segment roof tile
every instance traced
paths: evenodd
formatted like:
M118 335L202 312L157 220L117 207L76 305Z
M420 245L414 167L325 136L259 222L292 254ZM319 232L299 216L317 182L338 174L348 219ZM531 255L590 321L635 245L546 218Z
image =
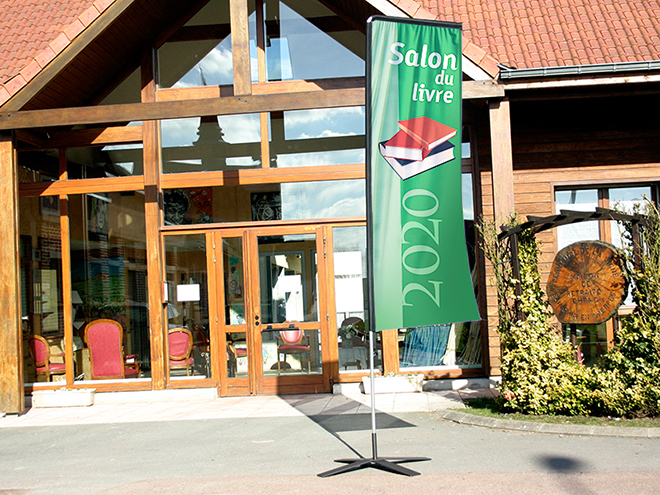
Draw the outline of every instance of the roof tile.
M13 95L23 87L26 83L25 79L24 79L20 73L3 85L11 95Z
M101 14L104 11L112 4L114 0L95 0L94 5Z
M58 54L68 45L70 41L68 37L64 33L60 33L48 46L53 50L54 53Z
M77 19L86 27L90 25L95 19L99 17L100 13L94 5L83 12Z
M83 31L85 27L83 23L78 19L76 19L68 26L64 29L64 33L71 42Z
M51 61L55 58L55 53L50 46L48 46L36 55L35 59L39 65L43 68Z
M523 68L545 67L613 62L624 62L660 60L660 0L527 0L456 0L442 2L442 8L435 9L427 0L417 0L428 9L439 14L440 19L463 23L464 36L485 50L502 64ZM560 47L549 50L547 46L548 39ZM486 22L484 34L481 22ZM549 37L538 33L548 33Z
M36 60L32 60L20 71L20 75L22 76L25 81L30 81L34 76L40 72L41 67Z

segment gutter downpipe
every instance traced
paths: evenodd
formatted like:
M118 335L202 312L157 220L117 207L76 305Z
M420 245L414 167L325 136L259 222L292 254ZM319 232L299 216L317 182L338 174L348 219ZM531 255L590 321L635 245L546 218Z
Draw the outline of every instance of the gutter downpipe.
M500 65L500 80L505 81L510 81L524 79L542 79L576 75L596 75L619 74L627 72L647 72L656 70L660 70L660 61L648 61L646 62L630 62L571 66L522 69L514 69Z

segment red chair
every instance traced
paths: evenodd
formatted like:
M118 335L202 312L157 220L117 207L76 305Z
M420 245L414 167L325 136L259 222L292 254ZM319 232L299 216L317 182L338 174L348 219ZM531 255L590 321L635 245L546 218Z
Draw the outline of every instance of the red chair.
M85 340L90 353L91 379L113 379L140 378L140 370L136 355L124 356L123 343L123 328L117 321L106 319L98 319L87 324L84 331Z
M304 331L291 324L288 329L281 330L277 339L277 357L278 375L281 371L280 355L284 355L284 365L285 370L287 366L286 359L286 355L299 355L301 360L301 369L303 361L302 355L306 355L308 373L311 373L309 337L305 336Z
M51 356L49 343L42 337L37 335L33 335L28 338L28 343L31 355L35 362L37 376L44 375L48 377L48 381L52 381L52 375L61 375L66 373L65 367L65 363L51 363L50 360ZM58 354L58 356L62 356L65 354Z
M187 376L194 375L194 360L191 356L193 345L193 337L191 332L187 328L179 327L170 329L168 335L169 363L169 369L185 369Z

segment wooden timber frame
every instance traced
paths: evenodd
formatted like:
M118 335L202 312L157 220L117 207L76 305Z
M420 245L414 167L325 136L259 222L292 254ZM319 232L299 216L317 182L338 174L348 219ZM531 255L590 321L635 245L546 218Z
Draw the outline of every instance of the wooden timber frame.
M518 236L523 231L530 230L535 234L565 225L570 225L587 221L606 221L610 220L630 223L632 227L633 257L633 263L638 270L642 265L640 250L641 248L640 226L649 226L648 219L641 215L630 215L606 208L597 207L595 211L589 212L566 210L561 210L559 214L543 217L528 215L527 221L514 226L501 225L501 231L498 235L498 241L504 243L504 258L510 264L512 277L518 282L515 286L515 294L518 296L522 295L523 288L519 282L521 270L519 257ZM611 318L618 314L618 310L606 320L608 335L608 345L612 343L614 332L614 323ZM576 337L576 326L573 322L570 326L571 338L571 343L576 350L576 359L580 361ZM519 319L523 318L517 299L515 300L512 307L508 308L512 317Z
M261 169L175 174L163 174L161 168L161 142L159 121L166 119L258 113L262 138L260 144L261 156L270 156L268 112L365 106L365 80L361 76L341 79L267 82L263 23L258 20L257 41L258 79L251 81L247 1L229 0L234 77L232 86L208 86L193 88L159 89L157 81L157 49L177 27L173 27L141 53L140 103L19 110L16 101L24 105L49 83L47 78L39 76L0 111L0 204L2 238L13 240L1 243L0 258L3 268L0 287L0 310L4 316L0 326L0 383L2 390L0 410L16 414L24 409L23 364L18 247L19 218L18 199L24 197L58 196L60 203L60 226L62 238L62 274L71 272L69 235L68 196L111 191L143 191L145 196L145 215L150 339L152 361L151 382L98 383L93 386L99 391L163 389L185 386L168 381L166 318L163 291L165 272L163 246L165 234L187 229L163 227L163 191L171 188L337 180L365 179L365 163L319 167L271 168L265 159ZM66 148L142 143L144 171L142 176L84 179L68 179ZM502 88L491 81L463 81L463 100L490 100L492 125L497 131L492 140L499 148L493 159L503 171L511 168L510 129L508 107ZM58 181L17 183L17 151L19 142L28 143L32 149L58 149L60 164ZM337 363L337 345L328 345L329 372L323 376L323 391L330 391L333 383L358 381L364 373L339 373ZM399 372L398 339L397 329L381 333L384 372ZM334 308L334 281L328 276L322 280L330 307L324 309L330 331L323 337L329 342L337 342ZM473 175L475 194L475 212L480 212L481 187L476 153L474 159L463 162L463 171ZM428 377L444 378L483 376L484 367L478 369L429 371ZM71 278L64 275L62 283L62 306L71 307ZM334 226L365 226L366 217L332 220ZM73 59L68 51L62 62L56 59L48 72L52 77ZM66 386L76 387L72 360L67 359ZM213 381L192 381L190 386L208 386L222 377L223 369L214 369ZM494 194L505 210L510 208L506 189ZM482 330L482 363L488 359L488 343ZM324 239L332 245L332 227L323 225ZM63 315L65 328L72 328L72 315L66 310ZM65 354L71 357L73 349L72 339L66 339ZM327 273L334 273L332 256L327 259ZM257 0L257 17L262 15L262 0ZM92 126L82 130L65 130L74 126ZM142 125L125 126L125 122L138 122ZM479 278L483 283L484 271L481 265ZM229 225L232 229L241 228L241 223ZM486 295L481 294L481 305L485 305ZM255 224L246 224L244 228L255 228ZM321 227L324 222L310 222ZM214 227L220 229L228 227L220 224ZM474 132L472 145L477 146Z

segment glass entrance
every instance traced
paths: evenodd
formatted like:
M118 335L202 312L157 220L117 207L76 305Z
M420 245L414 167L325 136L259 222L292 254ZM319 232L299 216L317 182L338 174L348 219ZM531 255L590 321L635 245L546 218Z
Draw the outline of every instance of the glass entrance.
M277 378L269 384L277 387L286 382L286 378L322 374L321 345L319 318L318 283L318 268L316 235L313 233L276 236L257 236L258 254L259 304L263 363L263 374L265 378Z
M321 341L323 332L327 330L321 323L322 304L320 280L319 251L323 253L323 240L316 228L298 228L286 227L252 229L245 231L218 231L214 233L215 289L210 290L217 295L218 314L222 315L219 323L221 348L226 348L226 355L222 355L220 394L227 395L306 393L326 391L330 383L324 379Z

